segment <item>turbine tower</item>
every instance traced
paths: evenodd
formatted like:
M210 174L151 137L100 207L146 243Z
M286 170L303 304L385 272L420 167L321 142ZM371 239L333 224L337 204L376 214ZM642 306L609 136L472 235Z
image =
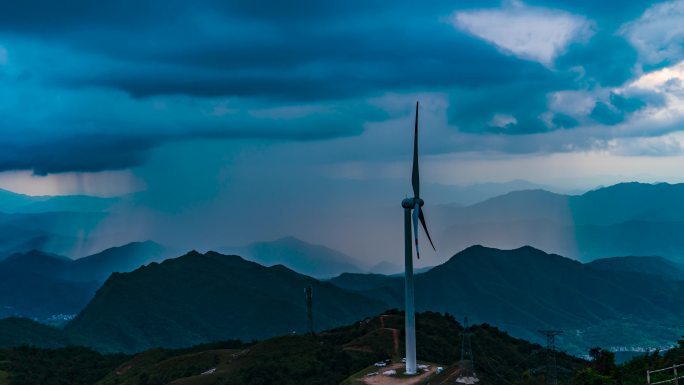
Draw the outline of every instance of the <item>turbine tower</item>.
M429 234L421 207L424 205L424 201L420 198L420 191L418 157L418 116L419 104L417 101L416 108L413 151L412 185L414 194L414 198L407 198L402 201L402 206L404 210L405 259L405 307L406 361L406 374L414 374L417 372L415 330L415 317L412 248L412 235L411 224L413 224L413 237L415 244L417 257L420 257L418 245L418 221L421 224L434 250L434 245Z

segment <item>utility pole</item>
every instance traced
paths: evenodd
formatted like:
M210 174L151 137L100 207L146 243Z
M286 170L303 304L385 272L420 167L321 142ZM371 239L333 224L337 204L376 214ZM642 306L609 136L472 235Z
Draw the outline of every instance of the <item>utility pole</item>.
M546 373L547 383L551 385L557 385L557 364L556 360L555 337L558 335L562 334L562 331L556 330L539 330L540 333L546 336L547 340L547 362Z
M304 289L307 312L307 327L309 334L314 335L313 321L312 300L312 286L310 285Z

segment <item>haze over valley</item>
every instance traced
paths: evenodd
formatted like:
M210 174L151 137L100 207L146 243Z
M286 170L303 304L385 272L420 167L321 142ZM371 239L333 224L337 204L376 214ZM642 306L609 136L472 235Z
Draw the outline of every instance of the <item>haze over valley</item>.
M513 191L468 205L438 205L431 226L446 230L435 237L440 247L452 247L456 254L416 272L416 295L419 311L437 311L470 317L471 321L490 323L518 337L543 342L536 330L553 327L576 331L558 338L559 347L580 355L596 344L635 350L666 347L682 329L678 320L684 313L679 292L684 290L681 238L674 236L684 222L678 198L684 185L626 183L593 190L580 195L565 195L538 189ZM104 351L135 352L157 346L180 347L226 339L257 340L295 331L304 332L301 316L305 311L300 288L313 285L319 307L314 314L318 329L330 328L394 308L403 309L403 277L401 261L388 259L379 264L292 237L216 249L221 253L177 250L151 241L135 242L76 259L34 247L60 244L47 237L42 244L31 243L36 234L46 234L26 220L37 213L7 214L15 233L0 264L3 317L24 317L65 328L66 334L43 342L8 338L7 347L30 341L41 346L61 346L73 341ZM55 220L109 215L107 210L96 212L46 211L37 214ZM77 239L92 222L71 219L62 229L61 239ZM290 314L290 322L277 314ZM274 317L281 317L275 325L269 321ZM284 286L273 289L280 280Z

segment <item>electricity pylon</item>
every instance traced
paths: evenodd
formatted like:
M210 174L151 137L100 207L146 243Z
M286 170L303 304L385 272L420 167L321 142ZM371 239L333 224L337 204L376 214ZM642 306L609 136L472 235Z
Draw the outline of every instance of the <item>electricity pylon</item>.
M547 383L551 385L557 385L557 364L556 360L555 337L558 335L562 334L562 331L556 330L539 330L540 333L546 336L547 340L547 360L546 373Z

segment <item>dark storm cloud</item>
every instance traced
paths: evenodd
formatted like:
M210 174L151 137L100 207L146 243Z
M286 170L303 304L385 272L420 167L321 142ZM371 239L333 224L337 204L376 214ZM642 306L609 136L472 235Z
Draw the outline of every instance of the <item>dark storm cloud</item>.
M123 169L139 165L146 159L147 151L159 143L158 138L146 137L131 137L82 135L61 138L53 141L41 143L11 143L5 142L0 145L0 170L32 170L34 174L39 175L72 171L97 171Z
M627 97L613 93L610 96L610 100L613 106L620 111L625 112L634 112L646 106L646 102L640 98L632 97Z
M149 0L106 2L66 0L61 2L29 0L0 3L0 44L8 44L10 63L18 57L13 86L16 94L36 93L36 98L27 97L23 111L2 112L18 127L51 126L54 134L44 138L39 130L25 129L27 139L19 144L0 138L0 170L31 169L38 173L115 169L141 165L150 149L169 141L211 137L224 138L260 138L272 140L319 140L360 134L366 122L384 118L381 110L369 106L365 101L388 93L441 92L449 95L449 122L463 132L487 134L528 134L578 126L578 117L556 112L544 122L543 114L548 111L548 94L563 90L588 90L619 85L632 78L637 55L633 47L615 32L620 25L639 16L648 5L643 2L531 1L529 5L574 12L596 24L591 38L570 43L550 66L523 59L455 27L450 20L455 11L502 7L500 1L437 1L419 5L403 0L390 3L383 1L215 1L199 2ZM636 97L598 102L589 117L607 124L619 123L649 102ZM162 104L169 98L184 98L180 111L171 116L140 107L158 101ZM252 111L283 107L295 117L279 117L277 111L266 119L255 119ZM39 107L33 99L67 100L55 108ZM61 124L83 113L82 125ZM306 113L311 105L327 112ZM4 86L12 76L8 75L0 78ZM201 117L190 109L205 109ZM115 95L122 91L130 100ZM31 117L34 110L42 120ZM98 116L109 113L117 118Z
M600 123L609 126L618 124L623 122L629 114L633 113L642 109L647 106L658 107L665 105L664 97L662 94L650 93L640 95L628 96L612 93L607 101L598 101L595 105L590 114L591 118Z
M295 119L296 124L293 128L292 120L268 116L240 117L233 119L232 127L228 127L214 119L200 118L188 122L185 129L174 131L160 127L154 128L143 122L126 122L106 120L66 120L52 122L53 131L46 134L33 136L5 134L5 138L0 144L0 171L11 170L31 170L38 175L75 171L89 172L130 168L144 164L150 150L162 144L197 139L261 139L271 141L316 141L361 134L362 126L345 107L334 111L315 112ZM353 108L354 113L359 114L363 120L378 120L386 117L382 112L366 108ZM119 125L121 130L111 130ZM30 127L18 131L30 131Z
M607 104L603 102L597 102L595 106L590 115L593 119L600 123L607 125L614 125L620 123L624 120L624 114L622 111L616 110L612 108Z
M198 10L188 10L200 16L164 26L148 26L144 37L126 31L116 34L95 29L85 37L79 36L71 44L80 50L109 56L118 61L107 71L57 73L57 80L64 84L76 86L93 85L123 90L135 97L175 94L198 96L246 96L271 97L282 100L313 100L361 97L402 89L414 90L507 83L529 76L543 76L544 69L501 54L496 49L462 33L440 19L454 10L445 8L442 13L426 14L424 10L413 15L418 26L404 23L406 15L393 8L370 15L375 9L368 5L335 15L315 13L320 7L300 7L301 12L289 19L278 13L251 13L238 6L236 11L245 12L256 20L236 19L237 15L229 12L208 17ZM209 30L215 29L221 32L208 32L201 29L202 24ZM325 24L320 19L333 18Z
M553 116L552 120L552 124L557 127L562 128L572 128L578 126L579 122L574 118L568 115L560 113L558 113Z
M572 75L559 76L546 72L541 76L526 78L528 80L510 84L503 84L481 87L476 90L466 90L456 93L452 93L450 104L450 118L452 123L459 126L462 131L477 133L493 133L526 134L548 131L552 129L543 122L540 116L548 107L547 93L555 90L564 89L573 86ZM501 127L494 125L492 119L495 114L503 114L515 117L515 123Z
M588 44L575 44L563 55L557 61L557 66L566 70L581 66L584 72L580 81L588 86L601 85L606 87L619 86L634 76L634 65L637 61L637 52L624 38L615 35L613 30L600 30L591 40Z
M528 63L500 55L495 49L462 37L453 41L463 41L450 53L440 54L441 45L433 43L422 46L417 40L411 49L399 45L380 47L351 48L347 51L335 50L328 52L304 51L301 58L293 59L288 52L283 53L286 57L281 59L276 50L270 54L273 64L265 58L261 61L233 63L226 54L225 66L220 63L220 54L204 52L193 58L191 50L185 58L176 59L183 67L165 68L166 59L156 58L158 67L148 65L98 74L65 74L57 81L73 87L98 86L119 89L135 97L146 97L158 95L181 94L204 97L221 96L239 96L262 97L293 101L310 100L332 100L344 98L370 96L393 90L446 89L450 87L471 87L515 83L522 77L531 76L547 78L546 70L535 63ZM230 54L242 60L251 55L238 50ZM354 41L340 43L339 47L356 45ZM264 47L260 52L267 52L268 48ZM294 61L300 64L287 64ZM219 71L212 69L224 67Z

